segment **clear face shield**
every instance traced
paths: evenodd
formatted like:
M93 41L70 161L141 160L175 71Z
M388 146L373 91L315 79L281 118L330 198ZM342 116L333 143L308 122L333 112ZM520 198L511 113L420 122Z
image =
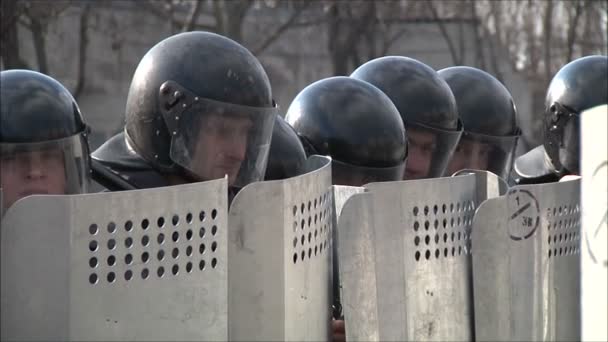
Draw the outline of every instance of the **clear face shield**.
M227 174L230 186L240 188L252 182L261 181L264 177L273 126L277 107L255 107L243 106L216 101L199 97L172 81L163 83L160 94L163 118L172 136L170 150L170 159L182 168L193 178L200 181L222 178Z
M420 124L406 124L406 129L408 136L408 160L403 178L404 180L441 177L443 175L452 154L462 134L462 124L459 122L458 130L454 131L442 130Z
M468 132L464 132L452 156L445 174L447 176L451 175L460 170L467 169L489 171L504 179L508 178L514 159L514 155L519 135L507 136L490 136Z
M86 193L88 189L90 176L88 158L88 145L82 133L65 138L33 143L0 143L0 184L3 194L3 210L9 207L18 200L24 197L35 194L73 194Z
M405 169L406 161L405 159L401 164L391 167L367 167L348 164L332 159L332 183L335 185L360 186L370 183L375 182L397 181L401 180L403 174Z

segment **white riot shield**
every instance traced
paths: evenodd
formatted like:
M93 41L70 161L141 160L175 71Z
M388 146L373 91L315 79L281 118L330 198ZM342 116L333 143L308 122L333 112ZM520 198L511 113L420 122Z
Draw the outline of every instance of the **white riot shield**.
M347 341L464 340L473 340L472 292L470 268L470 230L476 205L484 200L477 197L477 193L488 193L487 188L480 192L476 188L476 179L481 176L470 174L456 177L367 184L365 192L352 195L347 201L338 220L340 273Z
M227 340L227 179L208 182L144 190L61 196L32 196L19 201L9 208L2 219L1 236L1 340L81 341L86 340L161 340Z
M299 176L282 180L254 183L247 186L238 193L231 205L229 216L229 264L228 268L229 300L229 340L244 340L319 341L328 340L331 315L331 259L332 237L331 174L330 158L313 156L308 159L306 168L311 171Z
M339 245L339 232L338 219L347 200L354 194L363 192L365 190L363 187L359 187L336 185L331 186L332 201L333 205L332 210L333 235L332 236L333 241L332 256L333 269L332 273L333 287L333 316L337 319L343 319L341 299L341 285L339 275L339 259L338 255Z
M464 169L455 173L451 176L456 176L470 174L474 174L476 178L477 199L482 202L477 203L478 207L484 200L506 194L508 189L508 185L506 181L497 175L491 172L483 170Z
M608 187L607 183L608 177L608 145L607 130L608 106L602 106L590 110L581 116L582 123L581 127L582 157L581 163L582 179L582 222L583 240L581 244L581 270L582 274L581 291L582 310L581 314L582 336L583 341L608 341L608 332L606 326L608 319L607 297L608 289L607 281L608 275L608 229L607 224L608 214L607 207Z
M472 238L472 249L475 316L475 336L480 341L504 341L508 340L529 341L580 340L579 290L580 262L579 246L580 242L580 179L564 182L534 185L524 185L511 188L507 195L488 200L479 207L474 219Z

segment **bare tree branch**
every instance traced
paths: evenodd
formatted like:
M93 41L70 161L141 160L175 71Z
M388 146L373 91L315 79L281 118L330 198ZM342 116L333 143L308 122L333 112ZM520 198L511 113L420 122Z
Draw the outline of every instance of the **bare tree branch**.
M86 67L87 53L87 47L89 42L87 30L88 30L88 22L90 14L91 7L90 3L85 3L80 18L79 41L78 75L77 81L73 95L77 101L83 91L85 84Z
M539 67L540 61L539 50L536 45L537 45L537 40L534 34L535 30L534 29L539 13L537 13L536 7L533 2L529 2L528 5L528 12L527 10L524 20L524 30L528 33L526 41L527 45L527 52L529 62L528 65L528 70L535 74L539 73Z
M4 32L14 25L17 21L21 20L24 12L24 8L23 3L16 0L5 0L1 2L0 12L0 16L2 19L0 22L0 32Z
M569 21L569 25L567 37L567 53L566 62L571 61L573 57L574 45L576 37L576 30L578 26L580 17L583 10L583 5L582 1L577 1L575 6L573 18L572 16ZM545 33L550 35L550 32Z
M403 35L408 31L408 27L403 27L387 39L385 39L382 50L381 55L386 55L391 46Z
M453 65L458 65L462 64L457 53L451 38L443 22L440 18L437 10L432 0L428 0L430 1L425 1L425 4L432 14L433 19L436 20L441 33L445 40L448 46L449 51L452 58Z
M23 8L20 3L14 0L5 0L0 2L0 24L2 29L0 31L0 42L1 46L0 51L0 59L1 57L5 69L25 69L29 68L26 62L20 57L17 27L17 20L23 15Z
M173 17L172 13L169 13L169 9L165 8L162 8L157 5L162 2L155 0L145 1L138 2L138 6L142 8L151 14L155 15L155 16L164 20L170 20L172 27L177 27L184 28L188 23ZM218 30L217 26L208 25L197 23L195 21L191 30L198 29L217 32Z
M213 11L216 22L216 31L222 34L225 34L227 30L226 29L225 17L224 2L219 0L212 1L213 5Z
M552 39L551 28L551 23L553 19L553 11L554 5L552 0L547 0L545 9L544 18L544 61L545 77L548 81L552 76L551 63L551 43Z
M231 38L238 42L243 43L243 34L242 29L245 17L248 11L255 2L248 0L232 0L226 3L226 20L227 26L225 27L226 31L226 35Z
M475 64L481 67L481 69L486 69L486 65L483 50L483 43L480 31L480 22L478 18L477 8L477 4L476 0L470 0L469 3L471 15L475 20L474 24L474 28L475 42L474 40L476 59Z
M47 60L45 38L45 33L46 27L42 23L40 19L34 16L30 16L31 26L31 30L33 38L33 42L37 60L40 73L48 74L49 73Z
M254 55L259 55L270 45L281 36L281 34L290 28L304 10L310 6L311 2L305 2L301 7L297 8L291 15L287 21L280 26L270 35L257 47L252 50Z
M194 25L198 17L200 11L201 5L201 1L199 0L195 0L193 4L192 2L192 7L187 20L184 26L183 25L183 32L191 31L194 29Z

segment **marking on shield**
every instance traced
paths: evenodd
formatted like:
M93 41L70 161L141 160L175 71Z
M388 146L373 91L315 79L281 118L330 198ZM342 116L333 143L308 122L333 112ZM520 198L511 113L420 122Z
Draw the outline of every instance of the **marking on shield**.
M597 246L598 235L600 235L601 230L606 229L608 221L608 206L595 228L593 232L586 230L584 231L585 237L585 242L587 246L587 250L592 261L597 264L598 262L597 258L594 252L594 250ZM597 191L596 195L601 198L603 196L602 191L606 187L601 185L602 180L604 183L608 172L608 161L602 161L595 169L592 175L591 181L592 185L590 189ZM608 268L608 260L603 260L603 266ZM591 237L591 233L593 233Z
M509 237L515 241L524 240L529 238L534 235L540 223L540 209L538 201L534 195L530 191L521 189L514 189L509 191L508 196L508 202L509 208L517 208L509 217Z

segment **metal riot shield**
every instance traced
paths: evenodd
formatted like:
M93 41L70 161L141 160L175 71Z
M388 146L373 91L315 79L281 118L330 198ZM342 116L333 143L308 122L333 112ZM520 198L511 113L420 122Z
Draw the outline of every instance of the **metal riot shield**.
M332 259L333 269L332 273L333 289L333 315L335 319L343 319L341 299L341 285L339 275L339 260L338 256L339 242L339 228L337 220L341 213L344 205L349 198L354 194L363 192L365 190L363 187L359 187L336 185L331 186L332 202L332 223L334 228L332 233Z
M331 184L331 165L328 157L312 156L306 162L305 168L312 171L299 176L282 180L253 183L240 190L232 203L229 215L229 264L228 268L229 302L229 340L246 340L317 341L328 340L330 335L329 327L331 318L331 284L332 212L330 188Z
M227 179L208 182L143 190L77 195L30 196L19 201L9 208L2 219L1 238L1 340L106 340L227 340Z
M508 187L508 183L501 177L489 171L469 169L464 169L454 173L452 176L456 176L470 174L474 174L476 177L476 188L478 191L477 198L480 202L475 206L479 206L484 200L506 194Z
M470 229L477 202L476 175L464 175L456 177L394 182L374 183L366 185L366 192L353 195L347 201L338 219L340 275L347 341L461 340L473 340L473 321L470 264Z
M605 325L608 320L607 296L608 290L607 280L608 276L608 229L607 224L608 214L607 207L608 187L607 183L608 177L608 140L607 135L608 119L608 106L602 106L590 110L581 116L582 125L581 138L582 204L581 202L582 217L581 270L582 274L581 289L581 308L582 340L587 341L608 341L608 333Z
M564 182L534 185L524 185L511 188L507 195L488 200L479 207L474 219L472 238L473 277L475 309L475 333L478 340L489 341L504 340L535 341L580 340L579 290L580 262L580 179Z

